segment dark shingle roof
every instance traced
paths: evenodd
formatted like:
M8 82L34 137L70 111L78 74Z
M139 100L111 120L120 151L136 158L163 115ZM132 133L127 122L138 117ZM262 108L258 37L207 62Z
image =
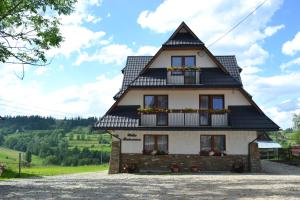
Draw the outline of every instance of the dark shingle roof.
M169 40L163 44L163 47L172 46L177 46L177 45L181 47L184 46L196 46L203 45L203 43L199 40L193 40L185 39L181 39L179 40Z
M112 111L108 113L98 121L96 122L95 127L98 128L119 128L130 127L134 128L139 126L139 117L137 111L138 107L140 106L116 106Z
M142 70L146 65L153 57L151 56L128 56L127 60L126 65L123 69L124 78L121 90L113 97L116 99L122 95L129 85L132 86L166 86L166 76L165 69L150 69L145 73L139 76L139 75ZM219 85L220 86L241 85L241 80L239 72L240 72L240 68L237 64L235 56L215 56L219 61L227 70L233 78L223 73L218 69L210 69L202 68L203 76L202 74L203 83L207 86L211 85L215 86ZM234 81L234 77L238 82Z
M127 59L126 66L124 67L122 71L124 75L122 86L121 90L113 97L115 98L119 98L127 88L130 83L138 76L141 71L151 59L154 56L128 56Z
M201 84L197 85L192 85L195 87L213 87L217 86L221 87L240 86L241 86L241 83L231 76L222 72L220 69L216 68L202 68L201 71L200 76ZM135 87L152 86L153 87L157 86L164 87L168 87L166 86L174 87L171 85L167 85L167 70L164 68L152 68L134 80L130 85L130 86ZM184 87L187 85L177 85L177 87ZM190 85L186 87L191 87Z
M279 130L280 127L276 124L269 118L263 113L258 111L254 106L229 106L230 114L230 119L231 127L234 129L246 129L267 130Z
M215 56L215 57L227 70L231 76L235 78L240 82L241 82L240 73L241 69L238 65L235 56Z

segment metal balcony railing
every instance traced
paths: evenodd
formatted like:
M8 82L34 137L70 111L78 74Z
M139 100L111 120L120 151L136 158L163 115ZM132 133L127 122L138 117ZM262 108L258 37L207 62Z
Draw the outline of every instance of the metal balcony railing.
M191 85L200 84L200 72L198 71L180 71L180 73L178 74L176 74L176 71L168 71L167 74L167 84L174 85Z
M158 115L158 113L153 113L149 114L141 113L140 121L140 125L143 126L153 127L158 126L179 127L198 127L203 126L220 127L224 127L228 126L228 113L209 114L203 115L203 113L195 112L180 112L176 113L167 113L164 115Z

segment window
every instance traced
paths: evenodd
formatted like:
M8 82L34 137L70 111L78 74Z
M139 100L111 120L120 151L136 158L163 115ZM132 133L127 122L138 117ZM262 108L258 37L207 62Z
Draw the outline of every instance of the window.
M144 148L143 153L146 154L151 154L155 152L155 154L167 154L168 152L168 135L144 135Z
M225 135L201 135L200 138L200 155L209 155L209 152L213 151L215 156L221 155L222 152L226 150L225 139Z
M196 65L196 57L194 56L172 56L171 59L171 63L172 67L195 67ZM184 75L183 71L173 71L172 70L171 75Z
M144 108L163 108L167 109L168 107L168 96L166 95L145 95L144 98ZM168 113L161 112L163 113L157 113L156 116L156 122L157 126L167 126L168 124Z
M224 109L224 97L222 96L212 96L212 109L215 110L220 110Z
M222 95L200 95L199 102L200 116L200 125L209 125L210 117L209 110L220 110L224 109L224 96Z

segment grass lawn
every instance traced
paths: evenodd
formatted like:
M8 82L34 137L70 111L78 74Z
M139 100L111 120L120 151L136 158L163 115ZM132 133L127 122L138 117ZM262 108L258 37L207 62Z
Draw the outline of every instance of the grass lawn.
M42 166L43 164L43 159L37 156L32 155L32 165L35 165L39 167L22 167L21 172L21 178L35 177L48 176L77 173L102 171L108 169L108 164L100 165L77 166L76 167L58 166ZM0 148L0 163L3 163L8 168L4 174L0 177L0 180L4 180L14 178L18 178L18 160L19 152L17 151L1 147Z
M0 147L0 163L4 163L5 164L9 167L14 168L18 165L19 155L20 152L18 151L10 149L4 148L5 147ZM43 159L37 156L33 155L32 156L32 162L30 162L34 165L42 165L43 163ZM22 154L23 159L25 155L25 153L23 152L21 152Z
M40 167L22 168L21 173L21 177L18 177L18 170L16 169L8 169L0 178L0 180L5 180L13 178L23 178L36 177L49 176L66 174L70 174L88 172L94 172L106 170L108 169L108 164L103 164L105 165L98 165L78 166L74 167L60 166L48 166Z

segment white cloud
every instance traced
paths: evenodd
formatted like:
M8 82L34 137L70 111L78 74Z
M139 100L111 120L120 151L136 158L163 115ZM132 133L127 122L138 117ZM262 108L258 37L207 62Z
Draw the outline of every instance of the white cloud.
M268 57L269 57L269 53L260 46L256 44L254 44L250 46L250 48L243 52L239 54L239 64L243 66L247 66L263 64Z
M74 65L79 65L84 62L87 62L98 61L105 64L113 64L120 65L124 64L125 60L126 60L127 56L134 55L154 55L158 49L157 47L151 46L144 46L140 47L135 53L129 46L122 44L111 44L101 48L99 51L91 55L88 55L88 53L82 53L75 62Z
M261 107L265 111L267 115L282 127L285 128L291 127L292 117L294 113L300 113L299 105L300 101L299 102L300 94L296 91L300 91L300 70L292 73L286 73L277 75L269 76L260 76L253 72L257 69L253 68L252 71L253 73L245 73L243 70L242 77L245 89L251 94L252 94L254 99ZM289 107L285 105L289 100L291 103ZM298 103L295 103L295 99L298 99Z
M289 69L287 68L289 68L296 65L300 65L300 57L297 58L292 60L286 63L281 64L280 67L282 71L285 71Z
M282 53L286 54L287 55L291 55L291 56L296 54L299 50L300 52L300 33L299 31L291 41L289 41L285 42L282 47Z
M11 114L18 115L39 115L48 116L50 115L55 117L62 118L66 115L69 117L80 116L86 117L89 116L102 116L107 109L112 105L113 101L112 97L119 89L122 79L122 75L120 74L113 77L109 77L105 75L98 76L95 80L82 84L76 84L68 86L52 91L45 91L43 84L32 79L26 79L22 81L15 76L13 72L14 71L10 65L0 65L0 103L1 115Z
M283 24L282 25L274 26L270 26L265 29L264 32L266 36L271 36L275 34L277 32L285 27Z
M72 53L76 52L78 53L86 49L100 44L106 34L104 31L95 31L90 29L86 27L84 23L91 23L95 24L101 21L101 17L92 14L92 6L100 6L102 2L101 0L79 0L75 5L75 11L69 15L65 16L59 16L61 22L60 31L64 39L59 48L55 48L48 51L47 54L50 58L56 55L62 55L68 58Z
M242 74L248 75L255 74L262 71L260 68L251 66L247 66L249 67L243 67Z
M74 52L79 52L94 45L99 44L100 40L105 34L106 33L102 31L96 32L94 32L82 26L72 25L66 25L61 28L61 32L65 39L64 41L59 48L51 49L49 50L48 55L51 56L57 55L61 54L67 57L68 57Z
M154 55L159 49L158 47L152 46L143 46L141 47L137 50L136 55Z
M237 1L223 1L219 0L215 1L185 0L187 1L175 0L165 0L153 11L146 10L140 13L137 22L144 28L148 28L159 33L163 33L174 30L178 26L181 21L186 21L188 25L192 28L201 39L208 44L210 43L223 34L256 7L256 6L262 2L260 0L248 1L241 0ZM273 0L267 2L241 25L224 39L220 41L218 45L243 46L248 46L252 43L264 38L282 28L281 25L267 28L264 32L266 25L270 20L272 16L282 3L282 0Z
M42 66L40 67L36 67L35 72L35 74L39 76L42 75L51 70L51 68L49 67Z

